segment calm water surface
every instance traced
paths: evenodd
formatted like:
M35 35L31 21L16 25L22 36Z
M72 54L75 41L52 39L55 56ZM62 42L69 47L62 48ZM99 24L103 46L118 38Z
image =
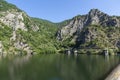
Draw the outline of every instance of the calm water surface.
M103 56L93 55L89 56L85 55L80 55L76 56L70 55L72 56L56 54L52 54L50 55L43 55L28 57L12 57L0 59L0 80L104 80L104 77L119 63L120 59L120 57L118 56Z

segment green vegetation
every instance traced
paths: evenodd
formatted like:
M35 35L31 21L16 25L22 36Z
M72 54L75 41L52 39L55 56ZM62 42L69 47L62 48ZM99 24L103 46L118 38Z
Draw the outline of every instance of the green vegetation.
M98 53L102 53L100 52L106 48L108 49L110 55L112 55L116 53L117 53L117 50L119 53L119 49L120 47L117 46L116 42L120 40L120 34L119 36L120 31L120 27L112 27L114 26L109 27L105 27L97 25L91 25L85 28L84 29L82 32L82 37L83 35L85 39L86 39L83 43L78 46L85 49L86 49L86 51L84 51L85 54L87 50L89 48L90 51L87 52ZM93 49L94 51L91 50ZM82 51L81 49L80 52Z
M20 28L17 32L17 35L21 35L25 40L32 48L34 52L39 53L47 53L45 54L50 53L57 53L57 50L55 46L56 44L57 46L55 38L55 34L57 30L57 26L54 24L50 22L43 20L35 18L32 18L33 22L37 25L39 25L39 30L38 31L34 31L30 30L28 32L20 30Z
M78 53L82 53L81 54L85 53L94 54L98 54L102 53L103 50L107 48L110 55L113 55L120 51L119 46L117 46L117 41L119 41L120 39L120 34L119 36L120 31L120 27L115 27L111 26L109 27L105 26L107 27L103 26L105 27L98 25L90 25L86 27L84 27L79 36L79 37L82 42L83 43L76 42L76 40L74 40L74 35L72 36L67 36L67 38L65 37L61 42L60 40L60 44L59 46L61 50L70 49L76 47L74 48L78 49Z
M7 51L10 46L10 38L12 35L12 29L7 26L4 24L0 22L0 41L2 41L4 48L5 49L7 49Z

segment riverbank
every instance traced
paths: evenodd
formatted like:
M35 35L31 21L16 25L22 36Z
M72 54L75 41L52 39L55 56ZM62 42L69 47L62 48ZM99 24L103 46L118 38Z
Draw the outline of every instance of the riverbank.
M105 80L120 80L120 64L110 73L110 76L109 74Z

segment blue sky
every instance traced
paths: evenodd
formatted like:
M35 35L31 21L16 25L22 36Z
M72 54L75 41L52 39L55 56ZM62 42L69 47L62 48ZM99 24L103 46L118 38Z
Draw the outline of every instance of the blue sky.
M119 15L120 17L120 0L5 0L8 2L14 4L19 8L25 11L28 15L32 17L36 17L49 20L55 22L59 22L64 20L69 19L79 14L81 15L83 14L87 14L90 10L91 9L95 8L96 10L96 8L110 15Z

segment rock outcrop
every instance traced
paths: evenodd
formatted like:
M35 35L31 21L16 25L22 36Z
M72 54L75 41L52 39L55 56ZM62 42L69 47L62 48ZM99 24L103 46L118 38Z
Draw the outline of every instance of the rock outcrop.
M27 31L27 28L25 27L24 20L23 15L22 17L23 13L21 12L14 12L8 11L6 12L1 12L0 14L3 14L3 16L1 16L0 21L8 26L12 27L12 29L16 31L16 30L20 29L26 31Z

